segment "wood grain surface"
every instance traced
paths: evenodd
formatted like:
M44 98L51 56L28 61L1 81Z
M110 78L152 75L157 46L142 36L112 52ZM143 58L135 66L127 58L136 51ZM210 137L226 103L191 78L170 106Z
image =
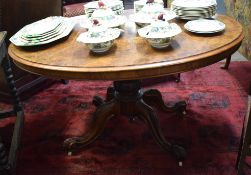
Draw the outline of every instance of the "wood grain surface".
M114 46L108 53L100 55L92 53L85 44L77 42L76 38L86 30L77 24L69 37L63 39L53 43L44 46L28 47L17 47L12 44L9 47L8 51L16 64L23 69L33 73L55 78L76 79L109 80L125 80L142 79L151 77L155 77L187 71L206 66L222 60L236 51L239 47L243 39L242 27L238 22L231 18L220 14L217 19L225 23L226 27L225 31L221 33L204 35L191 33L185 30L183 26L186 21L175 20L171 21L178 23L182 29L182 33L176 36L169 47L163 50L156 50L149 45L146 40L138 36L136 24L128 20L125 26L125 31L121 37L117 39ZM134 11L128 10L125 12L128 14Z

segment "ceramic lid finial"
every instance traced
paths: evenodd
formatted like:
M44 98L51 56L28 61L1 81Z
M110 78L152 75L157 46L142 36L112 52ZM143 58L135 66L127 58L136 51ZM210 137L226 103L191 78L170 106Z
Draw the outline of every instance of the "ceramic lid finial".
M101 1L99 1L98 4L99 8L104 8L105 4Z
M153 3L154 3L154 0L147 0L146 4Z
M164 14L162 12L160 15L159 14L157 19L160 20L165 21L164 16Z
M96 19L93 20L93 25L98 25L99 23L100 22Z

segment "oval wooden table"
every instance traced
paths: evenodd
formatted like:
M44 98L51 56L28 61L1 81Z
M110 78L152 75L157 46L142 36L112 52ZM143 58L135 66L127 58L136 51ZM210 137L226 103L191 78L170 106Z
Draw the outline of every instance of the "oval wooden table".
M184 101L176 103L174 106L166 106L162 99L161 93L155 89L143 91L140 85L140 80L147 78L179 73L203 67L217 62L233 54L239 47L243 39L243 34L241 25L233 19L219 14L218 19L226 24L226 28L224 32L210 35L194 34L184 30L184 21L173 20L182 27L183 32L174 38L171 44L167 49L161 50L154 49L143 39L137 35L137 28L133 22L128 21L125 26L125 32L116 42L115 46L107 53L100 56L89 51L88 47L81 43L76 42L76 38L86 30L76 25L73 31L68 38L44 46L34 47L17 47L12 44L9 46L8 51L17 66L32 73L55 78L65 79L114 80L114 86L108 88L106 101L96 96L94 99L94 103L97 107L92 125L88 133L82 137L76 137L67 139L64 143L65 147L70 151L75 148L86 146L95 140L102 131L106 123L110 118L121 114L125 114L132 117L137 116L144 120L148 125L157 143L166 150L172 152L179 162L185 158L185 150L181 147L177 145L169 143L164 137L159 126L159 123L152 108L149 104L153 104L157 105L166 111L173 111L175 110L184 111L187 105ZM131 10L126 10L127 15L133 12Z

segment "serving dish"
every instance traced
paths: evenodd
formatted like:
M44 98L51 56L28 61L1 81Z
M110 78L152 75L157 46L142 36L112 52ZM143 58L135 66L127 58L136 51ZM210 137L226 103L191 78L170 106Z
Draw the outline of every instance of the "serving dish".
M148 3L137 13L133 14L129 16L129 19L134 22L140 27L142 27L146 26L155 21L158 17L158 15L163 14L163 18L167 21L174 19L176 16L175 12L171 11L172 10L164 9L164 8L161 4L152 2L154 3Z
M84 5L85 13L88 17L91 17L93 12L97 9L99 8L99 2L102 2L106 8L108 8L112 9L113 12L117 15L121 15L125 12L124 11L123 1L117 0L104 0L100 1L95 1L89 2Z
M92 52L97 53L104 53L108 51L113 45L114 44L114 40L120 36L120 30L116 28L109 28L105 27L107 26L94 24L93 27L89 28L89 29L87 32L81 33L77 39L78 42L81 42L86 44Z
M159 49L161 49L165 48L169 46L174 36L175 36L182 32L181 28L176 24L175 23L171 23L169 24L168 22L160 20L156 20L156 21L147 26L144 27L140 29L138 29L138 35L146 39L152 47Z
M115 14L111 9L104 6L103 5L105 4L101 4L99 8L94 11L89 19L84 23L81 26L85 28L89 28L92 27L93 21L94 20L98 20L99 22L99 24L104 25L111 28L118 27L123 28L123 26L127 20L126 16L118 15Z

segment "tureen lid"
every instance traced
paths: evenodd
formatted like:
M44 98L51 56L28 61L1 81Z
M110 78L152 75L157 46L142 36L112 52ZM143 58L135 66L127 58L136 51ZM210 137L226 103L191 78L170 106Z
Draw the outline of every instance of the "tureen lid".
M92 17L93 18L98 18L106 16L115 16L115 13L109 8L101 8L97 9L93 12Z
M154 14L146 14L142 13L142 11L139 12L134 14L130 15L130 20L135 21L133 22L140 23L149 24L155 21L157 18L159 14L163 14L163 17L165 20L166 21L174 19L176 17L176 13L173 11L165 9L164 8L161 12L157 13L157 12Z
M93 26L89 28L88 33L91 35L100 33L105 32L107 31L108 27L104 25L93 25Z
M156 20L149 25L153 28L157 28L161 29L170 27L170 24L168 22L160 20Z
M148 38L163 38L172 37L182 32L181 28L176 24L174 23L169 24L168 22L160 20L157 20L149 25L138 30L138 32L141 37Z
M162 5L158 3L154 3L154 2L152 3L147 3L146 6L145 4L141 10L142 13L153 14L159 13L163 12L164 9Z
M105 7L109 7L109 8L120 5L123 5L123 2L119 0L102 0L103 4L104 2ZM99 8L99 6L98 2L101 2L99 1L93 1L89 2L84 5L85 9L94 9Z
M109 8L100 8L95 10L90 18L83 24L81 24L82 27L87 28L91 28L92 26L92 20L98 20L99 22L99 24L104 25L108 27L118 27L124 24L125 24L126 20L127 20L126 16L119 15L115 15L114 11Z
M77 41L85 43L100 43L113 40L119 37L121 32L121 30L116 28L107 28L107 27L103 25L99 25L95 26L95 25L89 29L88 32L81 33L77 39Z

